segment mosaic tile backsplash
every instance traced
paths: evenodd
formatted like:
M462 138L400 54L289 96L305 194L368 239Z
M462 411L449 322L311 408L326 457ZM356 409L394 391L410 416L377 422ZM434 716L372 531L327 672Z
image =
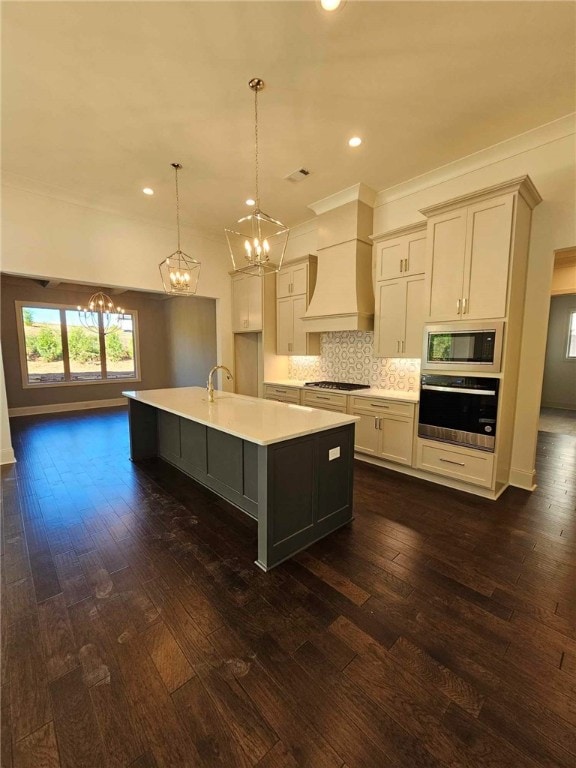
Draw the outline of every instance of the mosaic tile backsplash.
M342 331L321 334L321 355L313 357L290 357L288 374L290 379L307 381L318 380L327 380L366 384L379 388L401 391L416 391L419 387L420 359L384 358L374 356L374 333L370 331Z

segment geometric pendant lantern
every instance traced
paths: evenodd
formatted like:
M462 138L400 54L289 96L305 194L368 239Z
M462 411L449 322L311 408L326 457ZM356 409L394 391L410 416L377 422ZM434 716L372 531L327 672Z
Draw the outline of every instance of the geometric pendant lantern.
M170 295L177 296L191 296L196 293L200 271L200 262L184 253L180 247L179 191L178 186L178 171L183 167L177 163L171 164L175 171L176 207L177 231L177 250L159 264L159 268L165 292Z
M251 275L259 276L272 272L277 272L281 269L289 233L288 227L260 210L259 187L258 141L258 93L264 86L264 82L259 78L254 78L249 81L249 86L255 95L255 207L252 213L242 218L235 224L225 230L234 270Z

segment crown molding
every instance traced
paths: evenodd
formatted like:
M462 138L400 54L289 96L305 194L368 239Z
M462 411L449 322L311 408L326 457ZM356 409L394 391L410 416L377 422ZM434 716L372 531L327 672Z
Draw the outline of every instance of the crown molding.
M348 203L357 201L362 202L373 208L377 194L375 190L362 183L359 183L354 185L308 205L308 206L316 215L320 215L326 212L342 206Z
M380 233L371 235L368 237L374 242L389 239L395 237L412 234L417 232L426 230L427 226L427 222L423 220L418 222L417 222Z
M576 113L571 113L563 117L464 157L406 181L378 192L374 204L376 208L466 175L515 156L529 152L537 148L576 135Z
M489 187L420 209L420 213L428 218L441 212L445 212L487 199L499 195L514 193L518 193L527 203L531 209L540 203L542 199L529 176L525 175Z

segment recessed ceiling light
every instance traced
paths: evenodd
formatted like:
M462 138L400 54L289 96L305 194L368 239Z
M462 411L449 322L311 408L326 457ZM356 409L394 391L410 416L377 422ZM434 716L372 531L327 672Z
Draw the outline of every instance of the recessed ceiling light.
M255 200L251 198L249 198L244 202L249 206L254 206L255 204Z
M361 145L362 141L363 140L359 137L353 137L349 139L348 143L350 147L357 147Z
M320 4L325 11L336 11L341 4L341 0L320 0Z
M151 188L147 187L142 190L144 194L148 195L150 196L154 194L154 190Z

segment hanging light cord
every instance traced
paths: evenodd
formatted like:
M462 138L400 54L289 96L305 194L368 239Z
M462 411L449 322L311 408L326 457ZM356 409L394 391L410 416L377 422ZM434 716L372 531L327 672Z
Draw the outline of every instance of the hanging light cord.
M255 177L256 207L259 211L260 206L259 189L259 167L258 144L258 87L254 88L255 98L255 107L254 111L255 117Z
M180 252L180 228L179 205L179 200L178 177L178 171L181 167L181 165L177 163L172 163L175 170L175 179L176 201L176 209L177 231L177 251Z

